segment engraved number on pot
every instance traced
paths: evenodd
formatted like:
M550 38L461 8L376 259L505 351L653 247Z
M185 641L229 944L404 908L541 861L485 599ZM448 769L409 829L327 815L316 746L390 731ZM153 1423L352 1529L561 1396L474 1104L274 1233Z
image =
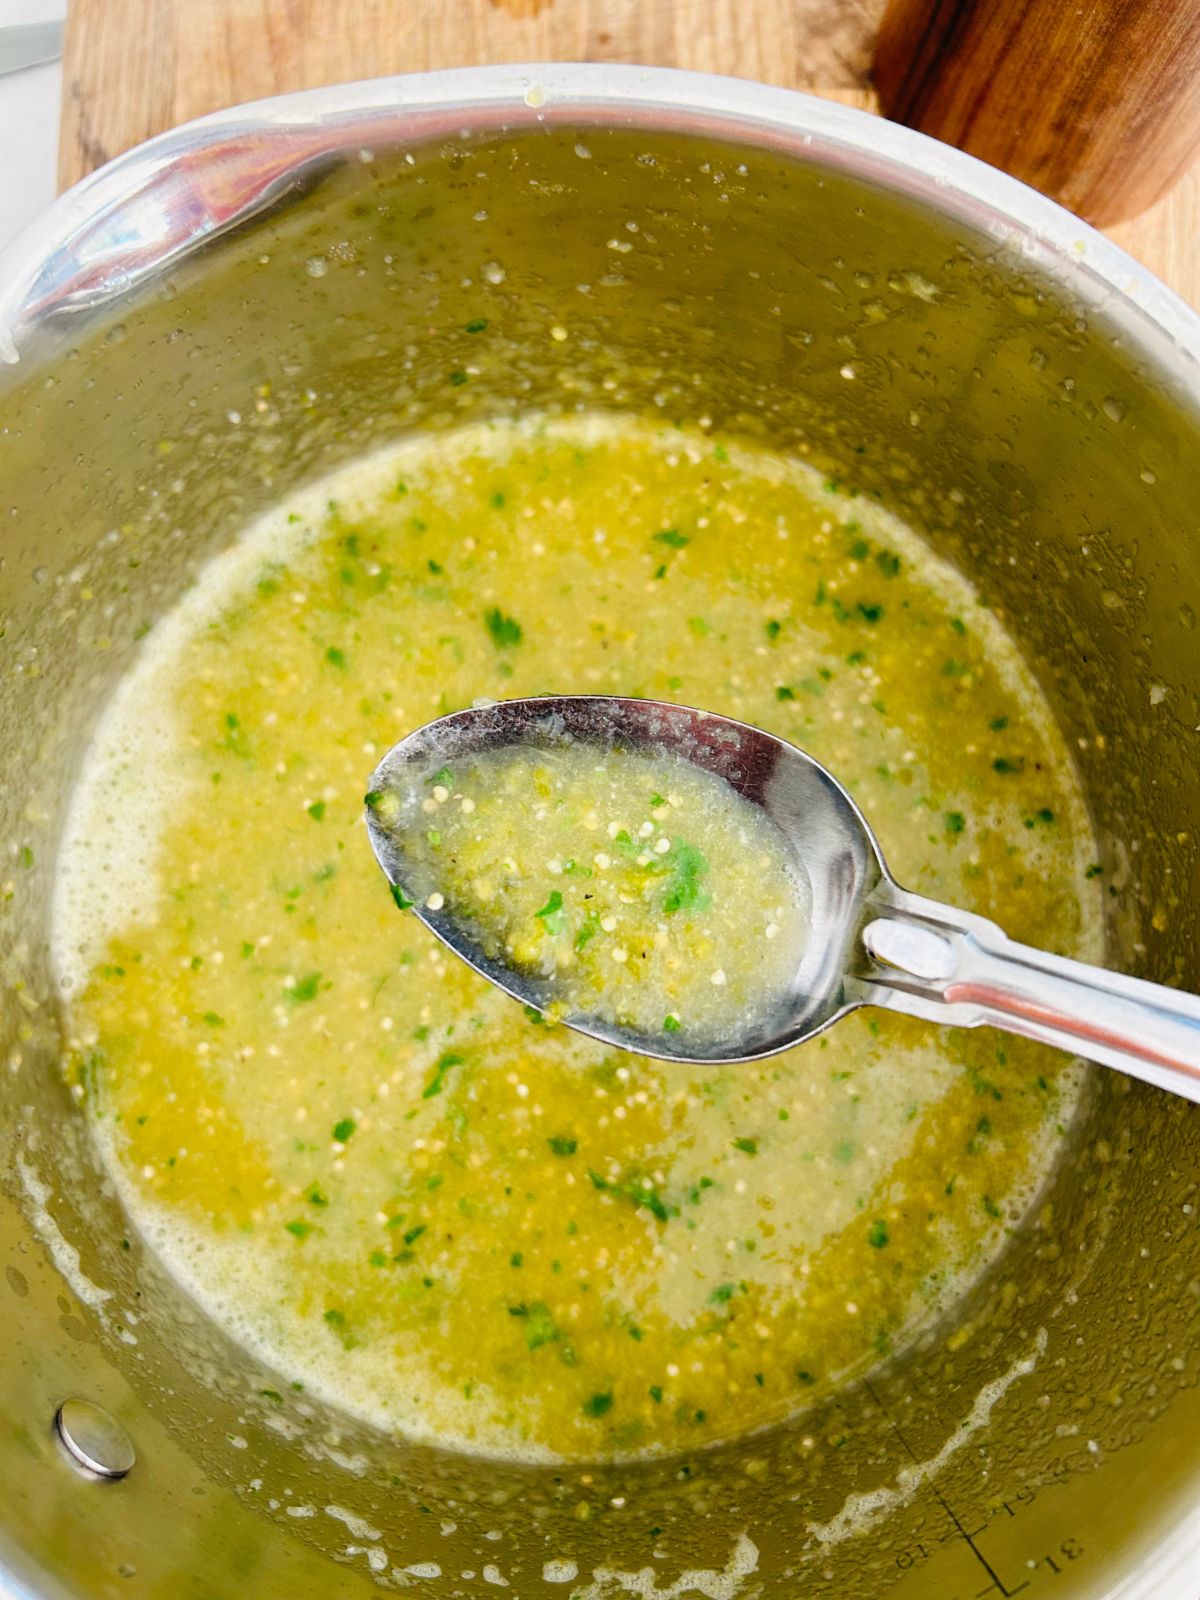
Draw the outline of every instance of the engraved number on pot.
M1047 1554L1041 1558L1041 1564L1045 1565L1050 1571L1056 1574L1060 1573L1066 1565L1080 1558L1084 1553L1082 1545L1075 1538L1068 1538L1061 1543L1057 1551L1053 1554Z

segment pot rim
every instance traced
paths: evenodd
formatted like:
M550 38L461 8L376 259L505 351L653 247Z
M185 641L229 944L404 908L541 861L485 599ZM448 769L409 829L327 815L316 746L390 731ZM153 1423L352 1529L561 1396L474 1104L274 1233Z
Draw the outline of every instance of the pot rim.
M676 69L617 64L529 63L452 69L351 82L259 100L192 120L129 150L66 191L0 254L0 363L16 364L51 353L75 338L84 315L111 313L122 298L281 198L303 172L356 149L368 161L374 144L394 147L477 133L595 126L723 139L773 156L798 158L897 192L992 242L1018 268L1033 268L1057 283L1153 364L1148 380L1164 382L1200 407L1200 314L1111 240L1032 188L960 150L841 102L741 79ZM1108 1600L1190 1597L1200 1545L1200 1508L1196 1508L1140 1558L1138 1567L1109 1591ZM33 1600L7 1553L0 1554L0 1598Z
M16 363L24 346L65 312L99 311L279 198L304 170L356 148L369 160L372 142L394 146L478 132L595 125L728 139L754 149L828 165L902 194L992 240L1017 263L1039 268L1155 359L1161 377L1200 403L1200 316L1150 271L1102 234L1035 190L970 155L865 111L805 93L719 75L625 64L531 63L450 69L328 86L247 103L184 123L124 153L64 193L0 254L0 361Z

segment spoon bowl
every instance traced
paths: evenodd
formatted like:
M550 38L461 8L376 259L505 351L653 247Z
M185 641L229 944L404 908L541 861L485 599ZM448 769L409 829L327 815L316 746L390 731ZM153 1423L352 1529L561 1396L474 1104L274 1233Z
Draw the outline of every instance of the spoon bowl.
M604 752L616 747L681 758L719 778L776 823L809 890L810 937L798 957L789 988L777 1005L739 1034L716 1039L698 1056L684 1035L639 1032L592 1013L563 1016L565 1024L598 1040L654 1057L683 1061L747 1061L778 1053L822 1030L862 1000L843 980L861 909L885 872L872 832L845 790L810 756L770 734L738 721L666 702L598 696L563 696L495 702L453 713L418 728L389 751L371 778L371 794L418 792L440 768L482 753L516 746L543 749L583 744ZM537 972L516 969L488 955L448 904L432 910L421 893L412 895L412 910L441 941L482 975L525 1004L544 1011L553 1001L554 983ZM377 806L367 805L368 833L379 865L407 902L409 887L420 884L421 865L406 851L404 831L388 826Z
M785 991L767 1011L701 1048L687 1035L639 1032L600 1015L575 1011L559 1018L569 1027L607 1044L666 1060L726 1063L757 1060L802 1043L859 1006L870 1004L954 1026L991 1025L1051 1044L1200 1101L1200 998L1018 944L987 919L905 891L891 878L871 827L845 788L814 758L783 739L734 719L662 701L602 696L550 696L484 703L420 726L390 749L373 773L366 808L367 835L399 905L411 909L448 948L513 998L544 1012L556 1002L554 980L491 957L440 894L427 903L421 863L409 850L395 818L441 767L501 749L585 745L604 752L616 748L685 760L721 780L774 822L808 891L808 934Z

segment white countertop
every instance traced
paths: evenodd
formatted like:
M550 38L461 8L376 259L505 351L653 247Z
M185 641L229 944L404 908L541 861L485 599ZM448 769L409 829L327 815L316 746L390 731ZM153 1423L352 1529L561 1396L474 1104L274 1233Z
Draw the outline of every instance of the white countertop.
M0 76L0 248L55 197L56 171L62 78L61 62ZM0 0L0 27L63 19L67 0Z

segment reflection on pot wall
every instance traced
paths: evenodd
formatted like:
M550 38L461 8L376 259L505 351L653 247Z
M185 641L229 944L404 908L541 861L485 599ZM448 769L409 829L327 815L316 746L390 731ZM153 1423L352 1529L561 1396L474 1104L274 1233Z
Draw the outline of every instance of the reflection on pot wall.
M326 1594L334 1556L340 1593L386 1584L430 1593L619 1594L647 1567L638 1593L845 1595L1102 1594L1194 1496L1200 1247L1191 1210L1198 1148L1191 1108L1106 1074L1043 1206L967 1304L891 1368L777 1430L692 1457L629 1467L533 1469L415 1450L287 1394L184 1303L130 1234L89 1150L74 1086L57 1073L60 1022L46 957L46 914L63 806L96 710L156 616L258 509L338 462L398 434L529 409L628 408L770 441L849 479L905 516L966 567L1022 639L1073 738L1103 847L1113 964L1195 987L1197 583L1190 547L1200 492L1196 414L1154 366L1153 334L1057 289L1012 245L818 160L687 133L581 122L488 130L349 157L239 231L210 242L108 316L43 328L0 392L3 718L5 1200L4 1537L6 1560L38 1590L173 1597L202 1569L207 1595ZM63 1462L49 1431L55 1405L72 1393L105 1403L128 1426L140 1459L120 1485L88 1484ZM463 331L484 317L486 342Z

